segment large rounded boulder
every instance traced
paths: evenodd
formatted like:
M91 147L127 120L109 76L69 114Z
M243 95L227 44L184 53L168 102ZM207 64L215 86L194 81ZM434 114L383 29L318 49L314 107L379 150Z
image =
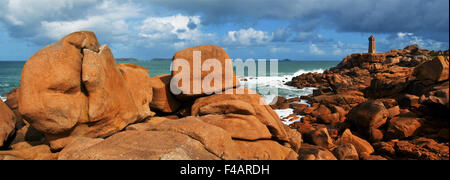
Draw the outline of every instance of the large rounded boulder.
M127 65L117 66L113 54L107 45L100 46L94 33L87 31L80 31L68 35L60 40L40 50L29 59L25 65L22 72L21 86L18 93L18 109L24 120L28 121L32 127L44 134L53 150L61 149L75 137L108 137L121 130L130 124L147 118L152 115L149 106L152 99L152 90L147 70L140 67ZM137 82L142 79L143 83Z
M386 123L388 116L389 118L389 113L382 102L375 100L376 101L370 100L368 101L360 104L352 109L348 114L348 120L354 124L359 127L366 128L378 128Z
M178 52L174 55L172 67L173 85L172 91L176 94L178 99L185 100L190 100L196 97L210 94L239 86L239 82L234 74L231 60L227 53L221 47L213 45L204 45L206 46L201 46L185 49ZM219 80L220 84L215 84L215 80ZM183 80L187 80L187 84L183 84Z
M430 61L428 61L416 67L414 71L414 74L418 80L432 80L430 81L437 82L444 81L449 79L449 60L445 58L442 56L437 56L437 57Z
M59 41L45 47L33 55L26 63L22 71L19 93L19 111L30 124L39 131L51 134L57 134L69 131L79 122L88 122L88 105L87 92L82 83L80 76L82 72L83 54L83 49L88 49L94 52L98 52L100 46L94 33L86 31L80 31L68 35Z

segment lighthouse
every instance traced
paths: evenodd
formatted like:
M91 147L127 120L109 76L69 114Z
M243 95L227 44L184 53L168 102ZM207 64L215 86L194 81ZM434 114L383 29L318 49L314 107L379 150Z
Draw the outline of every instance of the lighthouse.
M369 54L376 53L375 43L375 39L373 35L372 34L369 38L369 47L368 52Z

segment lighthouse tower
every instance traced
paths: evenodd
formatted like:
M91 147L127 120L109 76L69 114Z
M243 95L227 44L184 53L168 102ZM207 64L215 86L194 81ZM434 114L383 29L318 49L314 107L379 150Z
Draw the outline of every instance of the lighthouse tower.
M369 46L368 53L373 54L371 53L376 53L375 43L375 39L373 35L372 34L369 38Z

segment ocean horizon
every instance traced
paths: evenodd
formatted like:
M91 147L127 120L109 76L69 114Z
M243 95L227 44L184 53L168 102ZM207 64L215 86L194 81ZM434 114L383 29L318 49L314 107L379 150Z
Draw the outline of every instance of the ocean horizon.
M282 96L288 98L299 97L305 95L311 94L313 89L312 88L298 89L298 88L285 85L285 83L289 81L294 77L305 73L314 72L320 73L327 69L331 68L337 65L341 61L298 61L294 60L286 61L280 60L278 63L278 74L275 76L269 76L269 66L267 66L267 75L263 76L259 75L257 77L249 76L246 70L243 76L238 77L242 85L240 86L249 87L259 93L268 89L269 88L278 88L278 96ZM20 87L20 80L22 69L26 61L0 61L0 95L8 93L12 90ZM116 61L117 64L127 63L131 64L135 64L149 69L149 75L152 77L164 74L170 74L171 70L170 69L171 61L153 61L149 60L145 61L140 60L138 61ZM264 99L269 103L276 95L263 95ZM5 97L1 96L2 101L6 101Z
M283 85L294 77L305 73L314 72L322 72L337 65L341 61L330 61L326 60L318 61L294 60L286 61L280 60L278 63L278 75L273 77L268 76L270 71L267 71L268 75L264 76L259 75L257 76L266 79L264 86L274 86L280 88L282 96L287 96L289 93L283 91L288 89L294 91L293 87L285 86ZM20 78L23 66L25 65L26 61L0 61L0 95L8 93L12 90L20 87ZM171 61L162 61L142 60L137 61L117 61L116 64L121 64L125 63L134 64L147 68L149 71L149 75L152 77L164 74L170 74L170 67ZM257 77L249 77L246 70L243 77L239 77L243 85L247 85L252 83L257 80Z

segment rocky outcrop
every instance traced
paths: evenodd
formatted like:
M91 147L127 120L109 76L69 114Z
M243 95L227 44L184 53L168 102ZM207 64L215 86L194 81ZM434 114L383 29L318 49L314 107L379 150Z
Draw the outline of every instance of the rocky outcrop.
M13 146L12 150L8 151L0 151L0 160L55 160L58 158L58 154L54 153L51 152L49 146L45 145L32 146L28 144L24 143L22 143L15 146Z
M336 156L338 160L359 160L359 156L357 151L354 145L350 144L343 144L334 149L334 151L333 151Z
M249 89L245 88L241 88L239 89L232 89L225 92L221 94L217 94L197 99L192 106L192 110L191 114L194 116L217 115L226 114L235 114L246 115L249 117L255 117L256 123L261 123L261 125L266 126L276 140L283 141L288 141L287 135L279 118L277 114L267 105L262 97L255 92Z
M181 105L179 101L175 99L175 97L171 92L170 87L171 75L159 75L161 76L156 76L152 78L151 77L151 82L153 90L153 98L150 107L156 110L165 113L172 113L177 111Z
M227 54L222 48L215 46L203 46L186 49L174 54L174 68L171 75L163 75L151 78L145 68L129 64L116 65L112 52L106 45L100 47L93 32L81 31L69 35L57 42L42 49L30 58L23 69L20 89L10 92L6 104L0 103L0 146L6 145L0 153L0 159L88 159L108 159L222 160L337 160L434 159L448 159L448 98L448 58L431 56L433 52L421 49L417 46L410 46L402 50L393 50L387 53L355 54L347 57L336 67L321 73L308 73L295 78L287 84L300 87L317 87L312 95L290 99L279 97L270 107L259 94L246 88L240 88ZM294 114L289 117L302 117L301 121L293 123L290 127L283 124L273 109L294 108ZM230 70L230 77L220 76L221 81L205 84L201 81ZM182 79L190 79L189 86L174 87L172 83ZM188 62L188 72L176 67ZM206 88L195 91L194 84ZM302 100L307 100L310 105L298 104ZM208 62L207 59L217 59L217 62ZM425 73L435 68L437 72Z
M15 89L14 89L10 92L6 94L3 94L2 96L7 98L7 99L4 103L13 111L16 116L17 120L16 124L16 128L18 126L23 126L23 123L22 116L19 112L18 107L18 101L19 95L18 97L19 89L17 88Z
M421 137L411 140L402 140L400 141L396 140L392 140L387 142L383 142L375 143L374 147L377 153L389 159L414 160L448 160L449 158L449 152L448 143L439 143L434 140L426 138Z
M368 101L363 103L362 103L352 109L348 114L348 120L353 123L357 126L363 128L378 128L386 123L389 113L382 102L378 101Z
M421 121L423 121L424 120L419 118L405 117L396 117L392 119L391 118L387 132L387 134L388 138L395 139L400 139L409 137L413 135L421 126Z
M0 151L0 159L89 159L140 159L153 160L157 159L206 160L297 160L303 141L300 133L285 126L277 115L261 96L246 88L239 88L228 56L224 50L216 46L204 46L192 48L178 52L174 57L174 65L177 59L184 58L194 64L193 51L201 50L200 64L209 65L207 59L216 58L221 65L221 69L212 69L190 66L192 73L185 74L177 69L170 75L163 75L150 78L146 69L136 65L126 64L116 64L113 54L107 45L100 46L92 32L83 31L68 35L61 40L39 51L25 64L20 90L11 93L10 106L19 108L17 115L26 119L13 137L9 138L13 142L8 151ZM223 72L231 70L231 80L221 75L223 81L212 89L198 93L187 93L186 89L181 89L183 93L175 98L171 82L178 77L188 79L200 71L200 79L194 79L194 84L219 72ZM36 78L38 73L44 73L43 78ZM14 96L18 96L18 103L14 104ZM16 117L12 111L8 111L9 115Z
M334 145L334 143L328 132L329 131L325 128L320 128L322 129L316 130L316 131L312 133L312 140L315 144L316 145L327 149L331 149Z
M176 53L173 58L172 73L174 84L179 83L173 88L177 90L176 97L181 100L190 100L196 97L207 95L217 92L224 91L224 90L239 86L239 82L234 73L231 60L227 53L220 47L213 45L202 46L194 47L182 50ZM207 79L212 77L217 77L218 82L212 81L207 81ZM183 78L188 81L188 85L183 85ZM211 83L209 84L202 84L204 83Z
M201 116L201 120L207 123L214 125L223 129L230 133L231 137L235 139L247 140L252 141L264 139L268 139L272 138L272 135L268 128L263 124L254 116L249 116L237 114L225 114L223 115L209 115Z
M337 141L336 143L337 145L352 144L356 149L356 150L360 156L363 153L373 154L374 150L370 143L363 139L352 134L350 130L347 129Z
M288 102L286 98L279 96L278 96L273 99L274 100L270 103L271 105L269 106L273 109L288 109L290 107L290 103Z
M422 138L429 138L440 143L448 143L448 120L449 107L448 52L438 52L422 49L416 45L412 45L400 50L394 49L386 53L359 54L353 54L345 58L335 67L320 73L308 73L295 77L287 84L298 88L311 87L317 88L312 95L301 97L301 99L308 100L310 107L289 103L290 99L285 100L294 110L295 115L303 115L301 122L294 123L289 126L301 132L306 143L321 145L328 144L329 139L321 129L326 128L329 132L329 136L336 146L336 149L327 149L334 152L338 159L346 159L335 153L352 152L349 147L338 151L338 147L348 144L352 144L358 152L359 159L368 160L401 159L406 157L402 153L398 153L396 147L401 147L416 155L408 155L408 159L444 159L448 156L439 156L429 150L424 150L423 146L418 147L413 139ZM398 139L401 146L396 146ZM426 154L426 158L420 155L422 153Z
M11 108L11 109L14 113L16 118L15 127L15 133L11 139L12 139L9 144L14 145L21 142L27 142L30 144L37 145L44 144L45 142L45 138L43 134L31 126L28 122L23 119L18 109L18 97L19 89L13 89L10 93L2 95L2 96L7 97L7 101L5 101L5 104Z
M337 158L331 152L324 148L317 146L306 144L304 144L300 150L299 155L299 160L337 160Z
M15 114L11 111L7 105L0 100L0 147L2 147L3 146L5 141L14 133L15 129L16 118Z
M449 78L449 61L447 60L442 56L439 56L430 61L428 61L416 67L414 71L414 74L418 80L429 80L434 82L438 82L448 80Z
M73 153L66 153L58 159L64 160L66 159L75 160L203 160L208 160L206 159L217 160L219 158L206 150L200 142L184 134L168 131L125 131L114 135L105 140L93 145L82 145L88 147L78 151L73 151Z
M99 53L88 50L84 50L84 55L82 69L82 81L89 95L88 98L88 121L79 121L79 123L90 123L90 124L85 131L87 137L106 137L125 128L128 124L135 123L138 119L138 109L128 88L120 70L118 69L111 51L107 46L101 46Z
M32 56L26 63L22 71L19 94L19 111L30 124L39 131L51 134L58 134L68 132L79 122L88 122L88 102L87 93L80 79L82 69L83 57L82 53L84 49L88 49L94 52L98 52L100 46L94 33L85 31L73 33L50 45L42 49Z
M137 65L131 64L120 64L116 67L118 67L120 71L131 94L135 103L139 113L138 117L139 121L145 120L145 119L149 118L155 114L151 111L150 107L153 97L153 91L151 79L149 75L149 70L143 67Z
M238 159L281 159L296 158L296 153L274 141L267 140L255 141L245 141L233 139L231 135L226 130L203 121L203 118L189 117L182 119L165 121L160 124L153 127L148 131L127 131L115 135L105 140L92 140L88 139L82 140L78 140L74 145L70 145L62 151L59 157L61 159L149 159L155 160L162 159L183 159L187 160L204 159L225 159L229 160Z
M30 123L31 127L44 134L49 142L53 150L61 149L75 137L108 137L123 129L128 125L146 119L152 115L149 106L152 99L152 90L148 75L146 70L138 66L126 65L117 66L111 51L106 45L100 47L94 33L87 31L82 31L73 33L42 49L28 60L23 69L18 101L18 109L23 118Z

